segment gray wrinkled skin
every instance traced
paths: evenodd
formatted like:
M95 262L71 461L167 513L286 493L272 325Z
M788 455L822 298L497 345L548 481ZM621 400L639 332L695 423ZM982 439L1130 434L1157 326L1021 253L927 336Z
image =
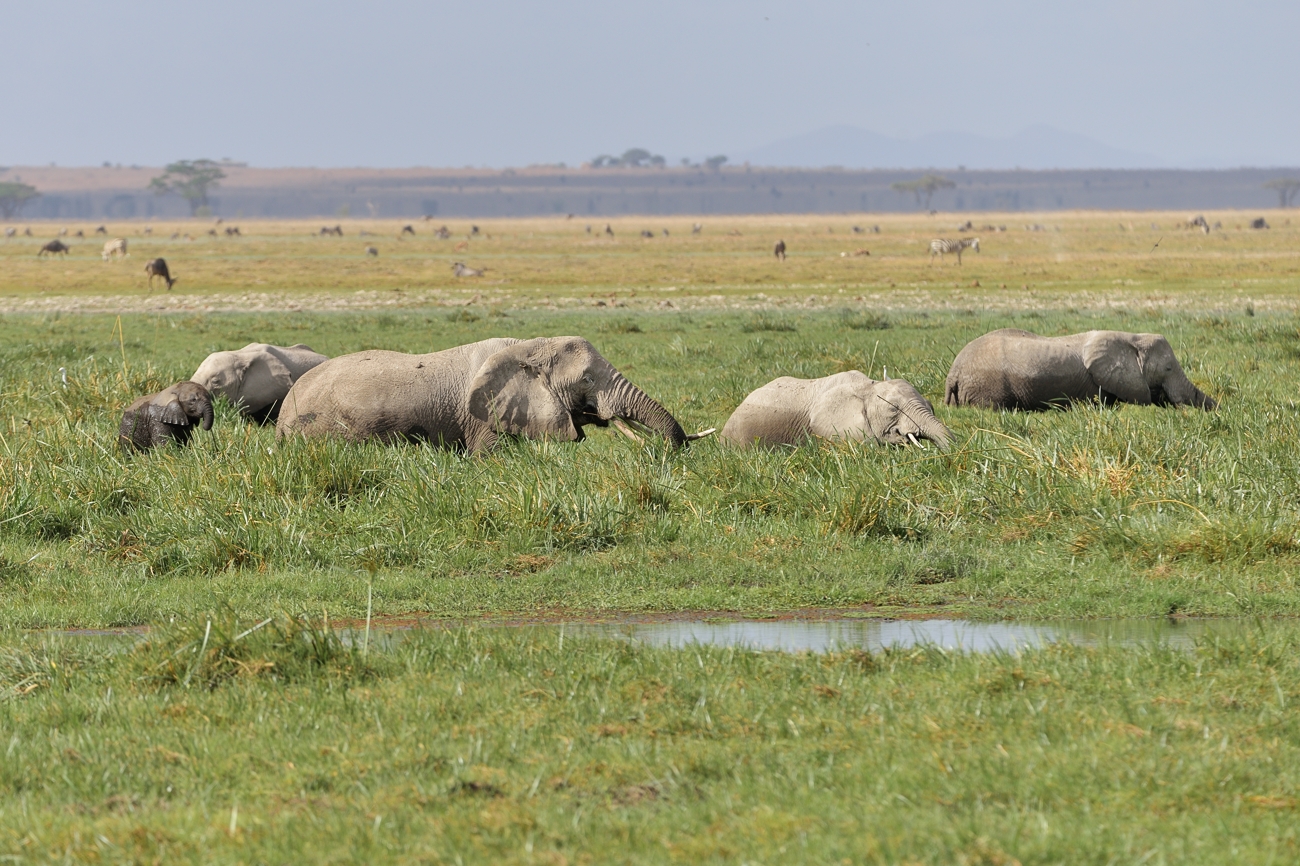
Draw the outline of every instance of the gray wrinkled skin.
M238 406L243 415L259 423L277 420L281 403L299 377L329 359L302 344L286 347L252 342L240 350L213 353L202 362L190 379L208 389L215 396L223 396L232 404Z
M501 434L572 441L582 440L584 425L605 426L617 418L657 431L676 447L687 440L677 421L659 404L630 383L584 339L576 336L526 340L496 338L420 356L374 349L332 359L303 374L285 398L277 425L277 435L340 436L357 441L375 439L387 443L416 440L477 452L492 448Z
M779 378L750 393L727 421L721 433L721 437L743 446L770 447L798 444L811 437L833 440L873 440L894 445L919 444L919 440L930 440L943 449L949 445L950 433L937 418L929 401L905 380L875 381L858 371L849 371L818 379Z
M144 451L170 441L182 446L188 443L196 425L201 425L203 430L211 430L214 418L211 394L205 388L193 382L185 381L176 384L160 392L137 399L125 410L119 429L119 444L123 449Z
M1161 335L1106 331L1094 331L1058 337L1044 337L1018 329L1002 329L974 339L957 354L946 380L945 401L948 405L1031 410L1066 407L1073 402L1100 400L1104 403L1122 402L1143 405L1187 405L1210 411L1218 404L1188 380L1167 340Z

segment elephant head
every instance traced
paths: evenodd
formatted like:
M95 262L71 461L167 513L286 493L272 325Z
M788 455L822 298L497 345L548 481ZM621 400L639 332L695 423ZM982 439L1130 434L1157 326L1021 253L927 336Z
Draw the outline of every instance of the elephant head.
M214 420L213 399L209 391L201 385L191 381L185 381L172 386L159 394L156 403L158 407L158 419L167 424L179 426L190 426L199 420L202 429L206 431L212 428Z
M659 432L676 448L685 444L687 438L681 426L662 406L630 382L586 340L579 337L538 338L516 343L491 355L479 369L470 386L467 396L469 414L495 431L535 438L581 441L584 437L581 427L590 423L601 427L619 419Z
M815 400L810 411L809 422L814 433L825 438L869 438L895 445L919 444L922 439L931 441L944 450L950 444L950 433L935 415L931 403L904 379L893 379L877 382L854 370L855 375L838 382Z
M1131 334L1109 331L1097 331L1088 336L1082 347L1082 360L1097 387L1123 402L1146 405L1188 405L1207 410L1214 410L1218 403L1201 391L1187 378L1167 340L1160 334Z
M223 351L210 354L200 365L191 379L240 408L242 413L259 421L273 420L278 413L279 405L298 377L327 358L300 344L290 348L254 343L236 351Z

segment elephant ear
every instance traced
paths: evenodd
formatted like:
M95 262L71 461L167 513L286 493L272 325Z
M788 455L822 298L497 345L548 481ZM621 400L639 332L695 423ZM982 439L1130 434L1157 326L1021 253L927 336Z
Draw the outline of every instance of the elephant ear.
M864 405L865 394L863 388L845 384L829 389L814 400L809 412L810 431L816 436L826 439L859 441L870 436Z
M242 402L245 408L254 411L267 404L283 397L293 385L293 378L290 370L279 357L269 352L262 352L249 363L244 359L245 368L242 372L242 379L233 397L234 402Z
M157 404L157 417L163 422L171 425L186 426L190 425L191 419L186 413L179 400L175 396L171 396L170 400L165 403Z
M495 431L536 438L551 438L572 441L580 438L570 410L552 390L550 379L554 360L553 354L546 351L548 340L538 339L514 344L489 356L472 381L467 396L467 407L470 415Z
M1124 402L1136 404L1149 404L1151 400L1150 389L1142 373L1137 347L1121 335L1113 332L1098 332L1087 339L1082 346L1082 360L1096 386Z

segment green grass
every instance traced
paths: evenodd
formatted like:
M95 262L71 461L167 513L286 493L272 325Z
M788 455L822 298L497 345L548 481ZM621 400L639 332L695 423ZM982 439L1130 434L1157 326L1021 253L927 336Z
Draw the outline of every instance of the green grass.
M0 621L18 625L106 626L149 622L223 602L247 617L278 607L358 617L365 609L367 576L373 569L375 611L453 616L555 610L773 609L873 605L883 614L903 610L984 617L1294 614L1300 611L1300 463L1296 365L1300 320L1285 314L1060 311L994 315L922 310L892 315L881 329L868 309L782 312L778 329L753 329L753 312L565 313L526 309L471 321L437 312L123 316L120 344L116 317L88 315L12 316L0 323ZM226 409L192 447L125 457L114 448L119 412L133 397L186 377L209 351L253 341L303 342L332 355L378 346L421 353L495 335L581 334L692 429L719 427L748 391L779 375L818 376L852 368L907 378L938 404L949 360L968 339L1006 324L1050 334L1114 326L1168 334L1192 379L1223 404L1217 413L1130 407L1036 414L937 409L956 435L953 451L812 445L777 453L741 452L711 438L675 455L595 429L583 444L517 442L481 459L429 448L274 440L273 430L246 425Z
M1296 862L1300 804L1300 655L1293 626L1266 625L1242 638L1207 640L1193 649L1054 646L1013 655L963 655L931 649L796 655L710 648L654 649L542 629L427 630L363 650L316 624L279 617L259 629L226 613L164 624L136 649L106 653L101 645L52 636L0 639L0 852L17 862L405 862L453 863L818 862L951 864Z

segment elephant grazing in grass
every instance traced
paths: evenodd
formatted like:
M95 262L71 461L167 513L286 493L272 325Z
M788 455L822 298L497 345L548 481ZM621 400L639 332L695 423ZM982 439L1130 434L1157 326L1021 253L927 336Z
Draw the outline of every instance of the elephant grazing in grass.
M798 444L811 437L833 440L874 440L890 444L919 444L922 439L933 441L941 448L948 448L950 433L937 418L929 401L909 383L900 379L875 381L858 371L849 371L818 379L778 378L748 395L727 421L721 433L722 437L740 445L766 447Z
M180 445L187 445L197 422L205 431L211 429L214 419L212 397L208 390L195 382L183 381L155 394L142 397L133 402L125 411L119 429L119 445L124 449L147 450L171 440Z
M329 359L304 344L287 347L252 342L240 350L211 353L200 365L191 378L216 395L224 396L229 402L239 407L243 415L260 423L277 420L282 401L299 377Z
M975 339L958 352L947 377L945 398L947 405L1032 410L1064 407L1071 402L1101 399L1103 403L1122 402L1143 405L1189 405L1209 411L1218 404L1188 380L1167 340L1161 335L1106 331L1094 331L1058 337L1043 337L1020 329L1001 329Z
M673 447L681 446L689 439L668 411L626 379L586 340L576 336L525 340L496 338L420 356L375 349L331 359L303 375L286 396L277 426L277 438L298 433L307 437L340 436L357 441L375 439L388 443L419 439L476 452L492 449L501 434L572 441L583 440L582 426L629 423L661 433Z

